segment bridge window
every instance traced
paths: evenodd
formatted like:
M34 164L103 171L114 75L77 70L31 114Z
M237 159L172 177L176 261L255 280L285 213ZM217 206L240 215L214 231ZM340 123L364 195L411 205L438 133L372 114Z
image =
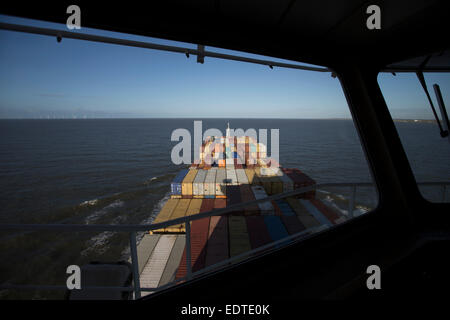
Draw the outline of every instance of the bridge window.
M76 33L154 43L169 49L178 46L184 49L169 52L99 42L70 39L66 33L59 42L55 37L0 29L0 158L1 224L80 224L87 229L65 230L1 230L0 239L0 283L31 285L58 285L65 289L67 265L81 265L81 272L123 274L128 264L111 265L107 262L128 260L134 251L123 225L144 225L147 229L139 229L136 256L139 261L137 269L141 288L158 288L182 281L270 250L276 250L293 241L301 241L315 233L336 227L375 208L378 203L378 196L340 83L327 68L221 49L82 28ZM62 298L62 292L22 291L13 288L0 293L1 298ZM68 31L65 26L1 16L3 22ZM166 223L176 219L189 219L212 210L212 216L187 222ZM216 56L234 55L236 61L213 58L209 52L217 52ZM99 224L114 225L115 229L88 229ZM196 55L200 52L204 63L197 63ZM232 206L236 209L221 214Z
M450 137L441 137L439 125L436 120L426 94L415 73L404 73L398 72L395 76L390 73L380 73L377 79L394 122L422 196L430 202L450 202ZM424 79L435 109L444 131L441 113L433 85L438 83L446 108L450 106L450 75L446 73L424 73Z

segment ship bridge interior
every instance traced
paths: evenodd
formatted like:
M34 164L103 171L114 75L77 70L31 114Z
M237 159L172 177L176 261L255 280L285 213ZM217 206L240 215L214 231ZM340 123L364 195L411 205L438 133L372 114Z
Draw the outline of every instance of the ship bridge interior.
M280 299L323 298L376 298L395 297L400 294L413 297L422 292L437 296L450 285L448 276L444 277L450 266L441 256L450 249L450 203L431 203L422 197L393 121L377 82L378 72L450 72L449 1L426 0L376 1L353 0L349 1L317 0L245 1L244 0L188 1L128 2L124 4L81 2L83 26L98 29L193 43L201 46L223 48L325 67L337 76L342 86L379 194L379 206L371 212L304 240L221 270L143 298L156 306L162 301L180 300L184 297L194 297L200 301L220 301L231 296L237 299L246 297ZM2 5L1 14L66 24L68 2L63 1L44 7L43 1L23 5L12 2ZM378 264L386 273L382 292L366 290L366 268L372 264ZM367 17L366 8L374 3L381 8L381 30L369 30L366 26Z

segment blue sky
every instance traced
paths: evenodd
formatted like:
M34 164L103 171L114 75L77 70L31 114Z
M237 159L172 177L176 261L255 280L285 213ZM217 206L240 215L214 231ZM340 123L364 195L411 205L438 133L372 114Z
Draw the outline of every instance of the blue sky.
M52 37L0 30L0 118L60 118L184 117L205 118L209 117L294 118L350 118L350 113L338 79L331 78L330 74L281 68L270 69L264 66L205 57L205 64L197 64L195 56L188 59L182 54L77 40L63 39L60 44ZM390 74L381 74L378 79L394 118L432 118L432 114L420 85L414 75L399 74L395 77ZM157 39L82 28L81 32L195 48L195 45ZM441 74L426 74L430 89L433 83L439 83L445 100L449 106L450 88L450 76ZM67 30L64 25L0 16L0 21ZM207 50L229 53L233 51L207 47ZM239 53L246 56L259 57L255 55Z

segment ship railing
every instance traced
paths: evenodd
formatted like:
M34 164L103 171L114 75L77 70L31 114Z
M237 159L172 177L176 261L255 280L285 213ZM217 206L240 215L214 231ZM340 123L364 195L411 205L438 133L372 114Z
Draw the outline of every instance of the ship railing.
M134 298L139 299L142 292L156 292L173 286L181 282L187 281L219 268L256 255L261 252L276 248L293 241L303 240L312 234L325 230L329 226L323 225L308 229L290 236L246 252L200 270L193 272L191 262L191 246L190 242L191 232L190 222L213 216L218 216L230 213L238 209L264 202L292 197L309 191L333 187L348 187L350 191L348 218L352 218L355 205L356 187L374 187L374 183L366 182L348 182L346 183L323 183L304 187L274 195L261 199L235 204L227 207L193 215L183 217L155 224L107 225L55 224L0 224L0 230L5 231L10 230L37 231L100 232L108 231L113 232L125 232L129 234L130 249L133 278L133 284L129 286L85 286L81 290L108 290L124 292L134 292ZM186 261L187 271L186 276L160 287L152 288L140 287L140 279L136 240L137 232L147 232L180 224L185 224L186 244ZM48 290L68 290L66 286L60 285L35 285L13 284L0 284L0 289L25 289ZM450 181L445 182L424 182L417 185L422 186L438 186L442 188L443 201L445 201L447 185L450 185Z

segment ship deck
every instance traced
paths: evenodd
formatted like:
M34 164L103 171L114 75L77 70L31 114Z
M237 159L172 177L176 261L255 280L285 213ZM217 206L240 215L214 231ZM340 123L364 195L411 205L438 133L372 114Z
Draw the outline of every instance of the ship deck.
M315 181L299 169L282 168L273 160L267 157L265 146L257 143L250 137L231 137L227 136L217 140L209 139L201 146L200 162L180 171L171 184L171 196L154 219L153 224L224 208L237 204L265 199L266 197L306 187L313 187L296 196L275 200L261 201L224 214L193 220L190 226L191 269L194 274L206 268L211 269L217 264L226 265L237 256L241 256L274 242L296 235L304 236L323 227L330 227L346 220L344 215L316 197ZM154 230L144 236L138 246L138 257L141 288L158 288L186 278L188 270L186 258L186 226L182 223ZM208 165L207 158L216 160L212 165Z
M284 201L272 202L276 212L272 215L263 215L259 214L246 216L241 213L210 217L196 220L191 223L191 263L192 271L195 272L227 260L233 257L303 231L314 230L319 226L331 226L347 220L345 216L334 210L318 199L305 199L289 198ZM138 246L138 256L141 287L152 288L158 288L186 276L186 236L182 232L174 233L167 232L156 234L145 234Z

